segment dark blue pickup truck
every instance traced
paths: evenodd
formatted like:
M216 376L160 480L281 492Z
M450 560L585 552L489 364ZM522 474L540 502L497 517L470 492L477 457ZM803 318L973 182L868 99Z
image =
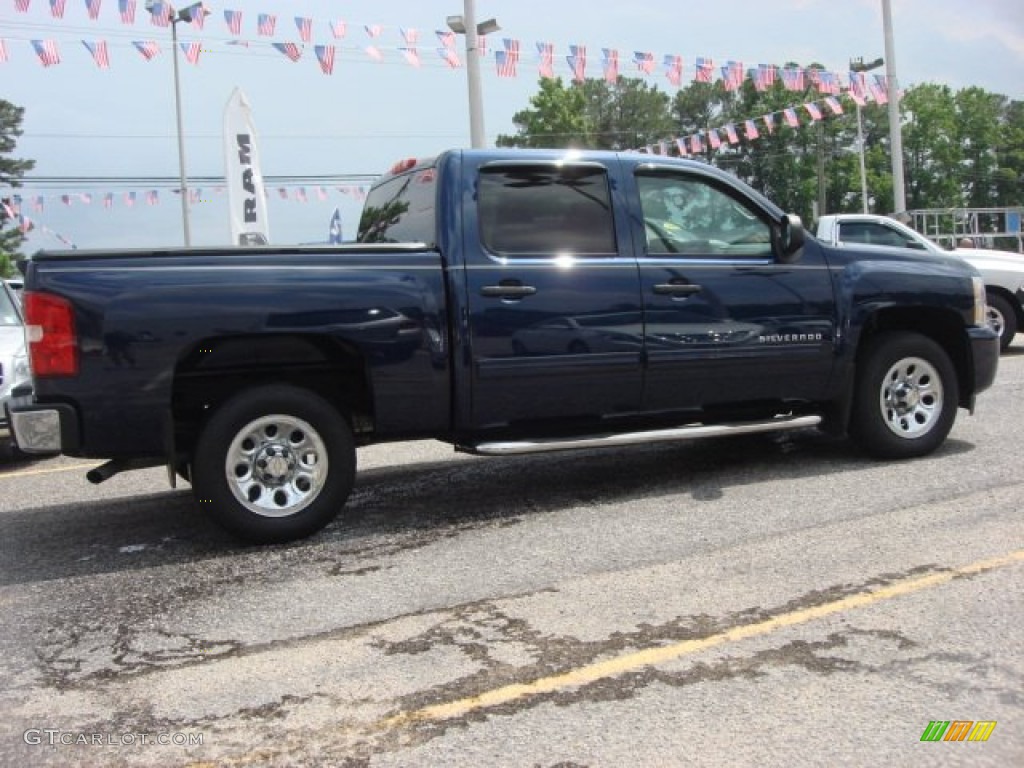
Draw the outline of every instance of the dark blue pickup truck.
M985 286L968 264L919 252L832 248L804 233L800 221L725 173L700 163L645 155L576 151L448 151L431 160L401 162L373 186L362 214L357 243L323 247L239 247L107 252L39 252L25 264L27 331L34 382L7 406L22 451L110 459L89 474L96 483L121 470L162 464L191 482L197 499L226 527L251 541L282 541L310 534L335 518L353 487L357 445L430 437L478 454L501 455L818 426L835 434L849 433L869 454L894 459L925 455L945 441L959 407L968 408L995 377L999 341L986 322Z

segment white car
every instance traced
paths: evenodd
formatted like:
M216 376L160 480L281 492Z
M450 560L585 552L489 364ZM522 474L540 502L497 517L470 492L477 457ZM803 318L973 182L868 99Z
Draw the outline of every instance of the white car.
M5 282L0 282L0 455L11 455L13 451L13 444L6 413L5 405L10 398L13 389L30 381L29 367L25 345L24 326L19 300L10 285Z
M1019 330L1024 330L1024 256L1002 251L968 248L945 249L913 229L889 217L871 214L835 214L822 216L818 222L816 234L818 238L832 245L840 246L844 243L855 243L859 246L899 247L916 249L963 259L979 271L985 282L990 324L1000 335L1000 348L1006 350Z

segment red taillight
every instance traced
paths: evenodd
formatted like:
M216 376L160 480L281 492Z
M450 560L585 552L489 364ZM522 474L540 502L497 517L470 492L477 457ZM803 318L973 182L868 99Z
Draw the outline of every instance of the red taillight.
M76 376L79 368L73 309L70 302L63 298L48 294L25 291L24 304L26 331L31 369L34 376L40 377L53 376Z

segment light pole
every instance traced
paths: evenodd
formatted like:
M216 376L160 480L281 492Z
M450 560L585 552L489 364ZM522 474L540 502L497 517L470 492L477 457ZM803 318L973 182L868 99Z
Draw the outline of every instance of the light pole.
M869 211L865 155L865 139L863 129L863 119L861 106L858 100L856 104L856 111L858 135L859 161L863 213L868 213ZM871 62L865 63L862 58L850 61L850 72L867 72L882 66L884 62L883 58L878 58Z
M159 0L147 0L145 6L149 12L163 12L165 7L169 10L169 19L172 31L172 50L177 138L178 148L180 192L184 243L186 247L191 246L191 238L187 179L181 102L177 24L181 22L191 23L197 14L207 14L202 2L196 3L179 11L174 10L172 6Z
M904 175L902 139L900 119L898 83L896 73L891 6L891 0L882 0L884 40L885 46L884 54L886 67L889 126L894 198L894 215L905 220L909 219L906 209L905 180Z
M466 54L469 106L471 148L481 148L486 145L484 127L480 66L479 36L493 33L500 29L494 17L478 24L476 21L474 0L464 0L464 15L447 16L446 23L450 30L457 34L466 34Z

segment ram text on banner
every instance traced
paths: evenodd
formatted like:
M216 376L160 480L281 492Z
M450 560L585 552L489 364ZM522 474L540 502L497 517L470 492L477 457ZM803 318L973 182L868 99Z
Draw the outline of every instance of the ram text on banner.
M250 104L241 89L235 87L225 110L224 129L226 172L231 238L231 242L236 245L256 245L269 243L269 228L267 214L267 204L263 179L260 167L257 139L253 123Z

